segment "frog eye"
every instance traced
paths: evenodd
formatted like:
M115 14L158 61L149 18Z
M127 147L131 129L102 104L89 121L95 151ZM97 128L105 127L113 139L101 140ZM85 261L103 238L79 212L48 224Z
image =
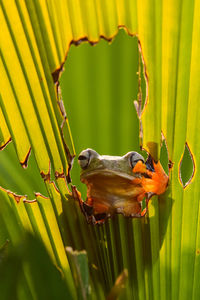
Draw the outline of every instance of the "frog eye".
M78 160L79 164L82 169L86 169L87 168L89 164L90 158L91 155L89 150L85 150L81 152L78 158Z
M134 167L137 163L138 161L142 161L144 164L144 160L143 156L136 152L132 152L130 155L130 164L133 169Z
M79 164L82 169L86 169L89 165L91 161L91 159L96 158L98 158L99 154L94 150L89 148L87 149L82 151L79 155L78 160Z

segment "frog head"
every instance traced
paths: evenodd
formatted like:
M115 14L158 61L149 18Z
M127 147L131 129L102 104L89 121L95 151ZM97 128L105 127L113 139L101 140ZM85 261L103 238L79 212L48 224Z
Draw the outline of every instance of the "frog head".
M156 162L149 156L146 162L143 156L136 152L129 152L123 156L115 156L101 155L92 149L86 149L80 153L78 158L81 169L81 173L80 178L83 183L87 185L87 197L86 201L81 203L82 209L87 217L88 221L94 223L100 223L104 222L106 218L111 216L116 213L120 213L127 217L142 217L146 212L149 199L155 194L160 194L165 191L168 182L168 178L159 162Z

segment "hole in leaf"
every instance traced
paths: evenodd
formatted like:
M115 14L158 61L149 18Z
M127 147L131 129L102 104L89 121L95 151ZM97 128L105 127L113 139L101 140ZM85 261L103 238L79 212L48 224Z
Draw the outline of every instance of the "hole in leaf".
M162 166L164 170L167 175L169 174L169 163L168 152L166 143L165 139L163 139L160 152L160 161Z
M189 184L193 177L195 168L194 161L192 154L187 143L186 142L184 152L182 158L180 162L179 169L179 177L182 184L184 188Z
M145 64L140 41L138 40L138 63L138 94L137 101L135 101L136 109L138 112L139 119L145 107L147 101L148 93L148 86L147 81L148 83L148 77L146 71L146 66ZM138 106L138 110L137 108Z
M138 99L138 75L139 63L141 68L141 78L142 100L140 111L143 109L144 104L143 100L146 96L144 73L142 65L141 53L138 48L138 41L137 37L130 37L122 28L110 44L106 40L101 40L97 45L92 46L88 43L82 43L77 47L73 45L70 48L65 65L65 69L60 79L60 84L62 93L62 97L67 114L75 146L77 155L84 149L89 148L95 149L99 154L118 155L123 155L130 151L135 151L140 152L139 127L139 122L137 113L133 104L133 100ZM75 162L71 171L72 181L77 187L79 191L83 192L83 184L81 184L79 178L80 170L75 157Z
M35 198L34 192L39 192L47 197L47 193L44 182L39 172L35 159L34 155L32 152L28 161L28 168L24 169L20 165L18 158L15 151L13 143L11 141L4 150L0 151L0 166L1 170L0 177L0 186L13 192L17 194L22 195L26 194L30 200L31 199Z

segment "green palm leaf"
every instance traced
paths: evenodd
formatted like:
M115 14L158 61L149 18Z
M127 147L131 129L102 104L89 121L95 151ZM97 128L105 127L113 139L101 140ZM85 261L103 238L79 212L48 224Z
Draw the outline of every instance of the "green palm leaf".
M90 282L93 290L92 297L101 298L110 291L118 275L127 267L129 274L125 292L126 299L199 299L198 281L199 275L199 203L198 199L199 187L197 177L199 162L198 156L199 148L198 136L199 110L198 102L199 86L198 77L200 66L198 55L200 47L199 40L199 1L171 1L166 3L159 1L67 1L39 1L1 0L0 12L1 26L0 38L1 50L0 71L2 84L0 90L0 139L0 145L2 149L12 140L20 163L25 168L31 152L31 174L26 179L26 188L22 186L23 175L17 178L17 166L11 165L1 173L11 176L13 184L9 184L2 174L1 184L7 189L1 189L1 219L1 245L9 238L16 248L20 242L24 229L36 234L44 243L53 262L61 269L71 297L75 297L74 285L64 246L71 246L76 249L86 249L90 268ZM141 59L144 64L142 68L146 75L139 74L142 84L144 108L137 105L139 118L143 126L143 146L150 151L155 158L162 157L165 147L160 148L163 133L167 147L169 159L174 162L168 195L153 199L150 205L148 217L138 220L126 219L119 215L99 228L88 226L73 199L66 183L69 179L69 171L75 153L67 118L62 103L58 82L66 56L65 72L61 78L62 82L63 99L71 124L77 153L84 148L91 147L102 153L121 155L130 150L139 150L139 123L132 102L137 99L138 88L136 72L141 66ZM119 26L124 26L130 35L138 35L134 38L121 33L109 47L103 40L94 49L85 44L76 49L71 47L68 55L70 44L78 45L83 41L88 41L92 44L99 42L101 36L110 41L117 34ZM37 289L31 281L31 274L24 268L24 285L21 283L21 295L37 297ZM190 169L195 169L193 178L184 189L181 183L179 176L190 178ZM33 191L45 194L36 193L33 201L8 191L13 186L13 192L33 194ZM72 174L73 182L82 190L78 177L79 170L74 166ZM182 161L185 145L189 152L190 168ZM34 186L32 173L40 178ZM145 93L144 82L146 76L148 88ZM79 285L89 283L79 278ZM11 149L10 159L16 159ZM44 180L44 185L41 180L39 172ZM69 260L74 260L68 253ZM139 43L139 52L137 46L137 39ZM75 273L80 269L76 266Z

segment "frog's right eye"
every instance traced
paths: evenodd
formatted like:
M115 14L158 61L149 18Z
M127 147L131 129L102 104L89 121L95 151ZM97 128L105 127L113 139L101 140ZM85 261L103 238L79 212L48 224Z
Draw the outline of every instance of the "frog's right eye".
M92 158L98 157L100 155L97 152L92 149L88 148L88 149L82 151L79 155L78 160L79 164L82 169L86 169L89 165Z
M78 160L79 164L82 169L86 169L88 167L90 159L90 152L89 150L85 150L81 152L78 158Z

